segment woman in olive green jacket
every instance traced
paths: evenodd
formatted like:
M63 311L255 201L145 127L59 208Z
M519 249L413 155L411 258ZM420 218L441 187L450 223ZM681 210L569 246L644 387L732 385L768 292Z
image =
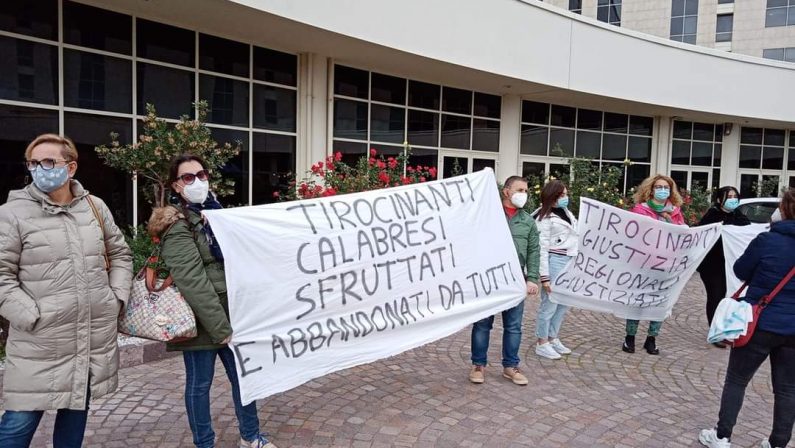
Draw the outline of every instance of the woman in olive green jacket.
M243 406L240 399L239 387L233 351L227 346L233 334L229 319L223 260L223 255L210 227L205 223L201 214L203 210L223 208L209 190L209 174L202 159L193 155L185 154L172 161L170 173L172 190L179 195L179 205L155 209L149 223L149 233L160 239L162 260L168 269L176 286L194 312L197 320L198 337L187 341L169 344L167 349L182 351L186 369L185 401L194 443L198 448L210 448L214 446L215 435L212 428L209 393L214 374L216 356L221 359L232 386L233 399L241 436L239 447L275 448L259 430L256 402Z

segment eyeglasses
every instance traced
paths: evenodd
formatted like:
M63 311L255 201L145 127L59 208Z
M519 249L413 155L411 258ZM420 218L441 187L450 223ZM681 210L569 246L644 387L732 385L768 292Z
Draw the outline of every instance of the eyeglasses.
M189 185L194 183L197 178L202 181L206 181L210 178L208 170L201 170L196 173L185 173L179 176L178 175L178 179L182 181L185 185Z
M35 171L38 166L45 170L52 170L56 165L56 163L64 162L68 164L68 163L72 162L70 160L46 158L41 160L27 160L25 163L26 168L30 171Z

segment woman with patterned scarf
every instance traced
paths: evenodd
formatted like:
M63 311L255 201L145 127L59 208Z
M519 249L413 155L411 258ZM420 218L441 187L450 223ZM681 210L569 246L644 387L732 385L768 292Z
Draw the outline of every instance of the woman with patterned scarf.
M176 197L176 204L155 209L148 223L149 234L160 239L161 257L176 285L196 316L198 336L192 339L168 344L167 350L182 351L186 370L185 403L195 446L201 448L211 448L216 445L210 412L210 390L215 370L216 358L220 358L232 387L232 395L241 438L238 445L242 448L275 448L260 431L256 402L243 406L241 402L234 355L228 346L233 330L229 320L223 256L211 229L202 216L203 210L223 208L209 187L209 173L203 160L195 155L183 154L172 161L170 172L170 186Z
M657 174L646 179L641 183L633 197L635 204L631 211L657 220L679 225L685 225L683 215L680 208L682 200L675 181L668 176ZM643 347L649 354L658 355L659 351L656 345L656 339L662 326L662 321L652 321L649 326L648 335ZM622 348L625 353L635 353L635 336L638 330L639 320L628 320L626 322L626 336Z

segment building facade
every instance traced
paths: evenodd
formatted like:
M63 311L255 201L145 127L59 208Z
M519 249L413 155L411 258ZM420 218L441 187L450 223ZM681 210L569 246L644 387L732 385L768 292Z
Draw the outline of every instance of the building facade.
M243 151L223 171L237 181L235 195L223 201L232 204L259 204L273 201L273 193L287 187L290 178L336 150L352 161L372 148L389 155L399 154L407 141L412 148L412 163L437 167L442 177L451 175L455 165L466 172L492 167L500 178L517 173L525 175L566 169L568 157L588 157L603 166L633 163L625 169L624 186L628 189L653 172L670 174L682 187L736 185L748 196L762 180L795 187L795 78L795 66L689 45L692 33L697 43L712 46L699 14L696 33L683 29L674 42L662 29L671 27L671 7L632 11L628 5L583 2L579 16L533 0L439 0L435 2L351 0L344 15L328 1L284 2L273 0L84 0L21 0L0 3L0 171L0 196L26 183L23 154L26 144L39 133L54 132L72 137L80 152L79 180L108 203L119 222L130 224L146 221L149 210L134 178L103 166L93 147L109 143L112 131L124 142L137 141L146 104L155 104L158 114L170 120L195 113L190 105L199 99L209 102L208 124L218 142L240 142ZM632 23L645 26L652 36L625 29ZM684 5L683 22L694 6Z
M795 62L795 0L698 0L543 0L550 4L563 9L621 27L673 40L746 55L790 62Z

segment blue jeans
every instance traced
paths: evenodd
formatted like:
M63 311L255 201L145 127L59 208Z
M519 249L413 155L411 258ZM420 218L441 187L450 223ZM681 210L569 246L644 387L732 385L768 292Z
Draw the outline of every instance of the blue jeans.
M28 448L45 411L13 411L9 410L4 413L0 422L0 447L7 448ZM78 448L82 446L88 414L88 399L89 391L85 410L58 409L56 416L53 434L53 442L54 448Z
M521 341L521 329L524 307L524 299L518 305L502 312L502 318L503 322L502 363L503 367L517 367L520 360L518 356L519 348ZM471 336L471 358L473 365L485 366L487 363L487 354L489 343L490 332L493 326L494 316L490 316L474 323Z
M537 339L558 338L559 330L568 307L551 302L549 296L543 288L541 288L541 299L537 315L536 332ZM561 271L572 257L553 253L549 255L549 271L550 283L554 285L554 280L557 278Z
M210 388L214 377L216 356L220 357L232 387L233 400L241 438L247 441L255 440L259 434L259 423L255 401L244 407L241 402L238 381L233 351L227 347L220 349L188 351L183 352L186 374L185 402L190 426L195 446L201 448L213 448L215 439L210 412Z

